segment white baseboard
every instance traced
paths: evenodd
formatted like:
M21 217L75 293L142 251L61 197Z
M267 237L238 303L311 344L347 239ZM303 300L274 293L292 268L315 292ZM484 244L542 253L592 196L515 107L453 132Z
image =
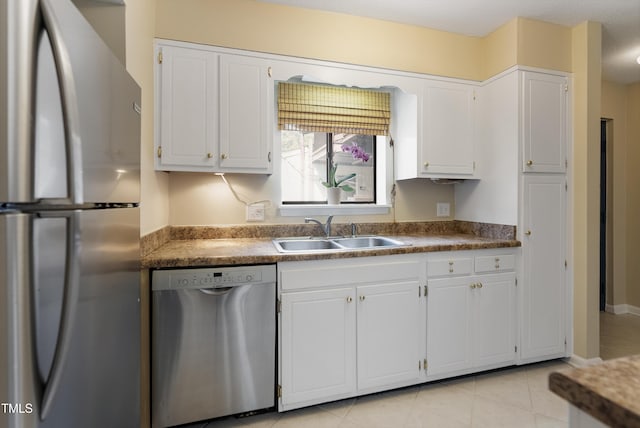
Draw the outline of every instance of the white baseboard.
M573 354L567 362L570 365L577 368L581 368L586 367L598 365L604 361L599 357L588 359L583 358L574 354Z
M640 316L640 307L635 306L627 304L611 305L607 304L605 307L606 312L618 315L621 314L631 314Z

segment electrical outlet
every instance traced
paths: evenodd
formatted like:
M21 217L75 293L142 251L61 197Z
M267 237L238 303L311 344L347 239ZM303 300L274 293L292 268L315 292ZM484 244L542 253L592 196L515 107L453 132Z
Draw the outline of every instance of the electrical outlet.
M437 217L449 217L450 215L450 203L446 202L438 202L437 205Z
M250 204L252 205L247 205L246 210L246 221L265 221L265 208L264 204Z

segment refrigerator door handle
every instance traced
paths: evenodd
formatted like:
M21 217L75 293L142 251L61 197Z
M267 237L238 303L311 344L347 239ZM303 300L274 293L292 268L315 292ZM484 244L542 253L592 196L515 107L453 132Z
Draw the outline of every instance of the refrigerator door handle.
M44 386L40 414L41 421L46 418L51 408L61 381L68 356L79 296L80 264L79 260L81 249L80 211L73 211L63 214L67 219L67 232L64 289L60 325L52 364L49 376ZM51 212L41 213L41 217L61 217L60 213Z
M78 102L75 81L69 53L62 37L62 31L55 15L55 11L49 0L41 0L40 3L44 26L48 32L52 47L53 54L61 95L62 111L64 126L67 167L68 198L71 204L78 205L83 204L82 147Z

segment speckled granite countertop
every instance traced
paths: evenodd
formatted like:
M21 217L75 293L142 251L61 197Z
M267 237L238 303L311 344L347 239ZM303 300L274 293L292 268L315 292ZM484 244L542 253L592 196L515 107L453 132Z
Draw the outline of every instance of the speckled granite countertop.
M552 373L549 378L549 388L555 393L565 399L571 404L609 426L614 427L636 428L640 427L640 355L606 361L598 365L584 368L564 370Z
M228 265L257 264L275 263L281 261L292 261L385 255L441 251L512 247L520 247L520 242L513 239L491 238L478 236L468 233L443 233L419 235L387 234L383 235L404 242L406 246L391 248L382 248L359 250L341 250L311 253L279 253L274 246L271 237L196 239L171 239L142 257L142 268L159 268Z

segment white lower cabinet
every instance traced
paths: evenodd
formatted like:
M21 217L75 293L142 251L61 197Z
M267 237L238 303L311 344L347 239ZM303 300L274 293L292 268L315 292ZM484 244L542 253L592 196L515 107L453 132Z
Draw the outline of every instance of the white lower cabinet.
M357 312L357 377L359 390L372 389L419 379L421 370L420 359L424 357L419 345L419 338L423 329L420 322L420 308L421 302L419 284L415 281L378 285L362 286L357 288L358 303Z
M450 265L451 269L445 272L438 270L432 273L437 277L428 279L427 315L427 352L428 366L427 373L430 378L441 377L514 364L517 356L516 278L514 268L515 255L504 251L496 253L490 253L479 251L464 255L453 253L442 255L434 255L429 261L429 266ZM470 260L475 267L471 273L467 269L457 272L454 267ZM488 271L487 259L493 260L492 271L501 273L483 273Z
M409 255L278 263L280 307L279 318L279 410L283 411L310 405L422 382L425 376L423 365L425 357L425 307L424 286L426 282L425 258Z
M428 369L429 375L458 371L471 367L471 297L469 289L469 277L462 277L458 278L452 278L429 280L428 302L427 309L428 314L427 337Z
M285 293L281 297L280 371L282 390L281 404L285 406L301 402L307 402L330 397L340 398L354 395L356 388L355 368L356 364L356 312L355 293L352 287L335 289Z
M278 262L278 410L283 411L424 382L441 378L515 364L517 353L516 249L481 250L306 261Z
M474 277L475 289L471 289L474 320L472 328L472 345L474 366L478 367L515 362L517 352L516 343L516 286L514 273L499 274Z
M566 217L567 192L565 175L530 174L523 178L523 197L524 201L523 220L524 232L522 242L522 254L523 278L521 323L522 357L525 362L532 362L567 356L567 314L571 313L568 307L566 239L567 228Z

